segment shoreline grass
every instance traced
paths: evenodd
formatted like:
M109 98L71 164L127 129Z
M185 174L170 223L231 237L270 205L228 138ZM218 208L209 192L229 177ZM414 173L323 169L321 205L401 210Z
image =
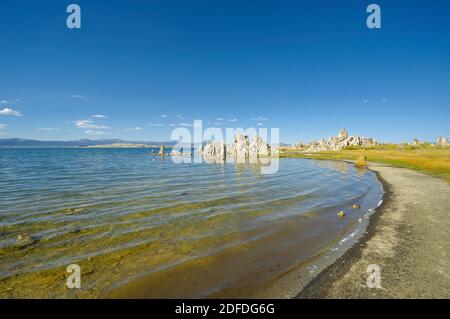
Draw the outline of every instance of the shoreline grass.
M450 148L446 147L429 147L427 144L422 147L404 147L404 145L380 145L380 146L363 149L346 149L338 151L329 151L313 153L304 152L287 149L280 153L280 157L303 158L322 160L350 160L357 161L364 156L368 162L373 162L387 164L397 167L412 169L445 179L450 184Z

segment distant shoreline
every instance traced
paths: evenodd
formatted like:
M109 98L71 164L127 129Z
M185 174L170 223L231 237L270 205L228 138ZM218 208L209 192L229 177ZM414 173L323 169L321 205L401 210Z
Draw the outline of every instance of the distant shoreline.
M124 145L138 147L144 145L148 147L159 147L162 145L166 147L172 147L178 142L174 141L157 141L147 140L137 141L117 139L91 139L69 140L62 141L54 140L38 140L19 138L9 138L7 139L0 139L0 149L3 148L75 148L97 146L107 146Z
M91 146L0 146L0 150L4 149L117 149L121 148L126 149L149 149L154 148L152 149L160 148L160 145L157 146L153 145L137 146L139 145L122 146L104 145L106 146L100 145L95 145ZM163 146L167 149L171 149L175 146L169 145L171 146Z
M161 146L162 146L167 150L171 150L175 148L176 147L172 145L168 146L164 145L150 145L141 144L143 145L138 144L134 145L135 144L132 144L128 145L102 145L84 146L74 147L77 149L154 149L159 150ZM185 149L193 149L193 147L189 146L177 146L178 148Z

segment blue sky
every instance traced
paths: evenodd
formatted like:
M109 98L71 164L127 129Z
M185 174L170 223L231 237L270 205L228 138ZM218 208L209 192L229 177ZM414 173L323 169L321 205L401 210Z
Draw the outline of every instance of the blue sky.
M191 124L194 119L201 119L214 127L280 127L281 142L307 141L336 134L342 126L351 133L373 137L382 141L401 141L414 139L435 140L438 135L450 135L450 1L365 1L357 0L335 1L228 1L107 0L39 1L1 0L0 42L0 138L17 137L50 140L67 140L83 138L120 138L134 140L168 140L174 125ZM380 4L382 12L382 29L372 31L366 27L366 6L371 3ZM82 30L71 30L66 27L66 6L71 3L79 4L82 11Z

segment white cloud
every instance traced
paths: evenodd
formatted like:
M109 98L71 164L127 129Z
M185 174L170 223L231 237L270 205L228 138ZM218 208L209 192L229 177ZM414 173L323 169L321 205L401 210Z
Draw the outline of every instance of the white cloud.
M260 122L262 121L266 121L269 119L264 117L258 116L260 117L253 118L252 121Z
M100 118L100 119L104 118L108 118L108 116L100 114L95 114L97 115L91 115L91 118Z
M182 127L193 127L196 125L189 123L180 123L179 126ZM199 125L198 123L197 125Z
M110 127L103 125L98 125L94 124L91 120L77 120L76 122L75 120L75 125L77 128L90 129L109 129Z
M86 97L83 95L77 94L73 94L72 97L78 99L83 99Z
M263 126L264 124L260 122L261 123L257 123L258 126Z
M167 118L167 116L168 115L164 114L160 116L163 118Z
M387 102L387 99L383 97L382 100L383 102Z
M128 132L135 131L139 131L144 129L140 127L134 127L136 128L130 128L124 130Z
M366 99L365 99L361 102L366 103L370 102Z
M1 124L0 122L0 130L3 130L7 128L9 126L6 124Z
M177 117L177 118L182 119L186 119L186 117L182 115L178 114Z
M2 110L0 110L0 115L4 115L17 116L23 116L23 114L22 114L18 111L14 110L10 108L5 108Z
M106 132L102 131L91 130L87 130L83 133L90 135L103 135L107 134Z
M231 118L233 119L229 119L229 122L235 122L239 121L235 118Z
M218 126L223 124L220 122L213 122L214 125L218 125Z
M161 123L151 123L147 125L149 126L156 127L161 127L165 125Z
M220 117L215 120L217 121L223 121L223 118L220 118Z
M173 124L168 125L171 127L176 127L178 125L171 123Z
M58 128L38 128L38 130L43 131L60 131L60 129Z
M16 99L12 100L7 100L4 99L0 100L0 103L3 104L14 104L18 101L20 100Z

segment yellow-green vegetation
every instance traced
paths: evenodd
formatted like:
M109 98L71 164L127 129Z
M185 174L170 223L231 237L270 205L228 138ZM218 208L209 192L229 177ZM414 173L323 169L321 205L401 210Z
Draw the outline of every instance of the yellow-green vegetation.
M367 165L367 160L365 156L361 156L355 161L355 165L358 167L367 167L368 163Z
M358 160L361 156L365 156L368 162L375 162L389 164L398 167L402 167L422 171L426 173L444 178L450 183L450 147L441 147L430 144L422 144L418 146L414 146L407 144L382 144L374 147L357 149L355 148L338 151L332 151L313 153L307 153L293 150L286 148L280 152L280 157L295 157L325 160L329 159L334 160Z

